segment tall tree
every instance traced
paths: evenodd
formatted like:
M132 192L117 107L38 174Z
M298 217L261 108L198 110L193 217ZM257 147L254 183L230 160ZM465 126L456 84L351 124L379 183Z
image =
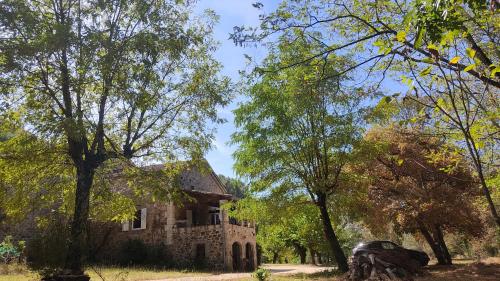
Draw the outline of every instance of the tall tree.
M347 260L333 228L328 208L328 200L341 190L340 184L346 179L345 168L353 156L353 148L361 137L361 115L360 102L363 97L361 93L345 86L343 78L323 81L323 77L338 74L336 66L351 63L346 58L333 57L315 60L310 67L302 65L279 72L257 72L246 94L248 101L242 104L235 112L235 123L239 129L233 136L233 142L241 146L235 153L237 171L253 180L252 185L254 191L280 189L306 194L319 209L325 235L340 270L348 271ZM276 68L299 57L306 57L317 51L319 43L307 39L291 41L288 36L282 36L279 42L264 62L265 68ZM323 65L316 68L312 65Z
M480 194L476 188L476 182L463 158L456 156L443 140L426 135L421 131L410 131L394 127L389 129L374 128L368 132L367 139L375 143L379 150L374 160L367 163L365 169L370 180L369 195L370 201L374 207L372 216L379 216L378 222L372 219L377 224L385 220L390 222L401 232L420 234L425 238L435 255L439 264L452 264L451 256L444 239L444 234L448 232L463 233L477 237L481 237L484 227L474 204Z
M240 180L236 178L233 178L222 175L218 175L218 176L223 184L224 184L226 188L228 193L233 195L237 197L238 198L243 198L245 195L247 188L247 186Z
M421 101L430 110L440 113L432 116L458 133L460 145L468 155L481 181L481 186L493 220L500 226L500 216L491 195L492 186L487 178L498 173L494 167L492 171L485 167L488 161L498 162L498 153L493 153L485 158L481 142L495 142L494 147L498 147L498 103L496 98L500 90L499 23L498 2L477 0L409 1L392 0L388 1L345 1L309 0L285 1L273 13L262 15L260 28L250 27L237 27L231 37L239 44L274 41L277 36L293 29L299 29L304 32L295 32L293 38L299 38L306 35L322 42L321 49L309 56L298 57L277 67L272 71L303 65L310 65L318 58L349 53L356 62L339 68L338 73L354 73L360 77L366 77L365 84L378 89L391 73L401 77L402 82L408 84L410 89L406 97ZM494 128L485 129L484 123Z
M0 28L2 35L0 42L0 79L2 104L20 112L26 129L41 138L65 140L64 149L74 168L76 183L74 187L75 199L69 249L63 274L82 275L82 246L84 227L89 215L89 199L97 169L111 159L171 159L180 154L197 158L209 147L212 133L205 120L217 121L216 106L226 104L228 100L227 91L228 79L218 76L220 65L210 56L215 47L210 35L215 18L210 14L204 19L190 18L191 1L105 0L101 1L69 0L45 1L21 1L9 0L0 2Z
M312 204L306 195L297 195L289 194L284 190L274 190L269 194L249 194L244 198L230 205L229 210L231 216L241 220L247 220L255 222L257 229L257 241L262 247L265 254L277 259L286 247L292 248L299 257L302 264L306 262L307 251L314 252L330 252L327 244L324 240L323 228L318 208Z

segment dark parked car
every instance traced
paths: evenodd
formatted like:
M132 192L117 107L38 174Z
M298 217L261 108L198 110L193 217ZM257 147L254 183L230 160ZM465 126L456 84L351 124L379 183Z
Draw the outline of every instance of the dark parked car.
M361 255L361 254L373 252L382 253L388 255L394 254L394 256L398 256L407 255L412 259L418 261L421 266L426 266L429 261L429 256L425 252L414 250L404 248L392 242L388 241L373 241L369 242L361 243L353 249L353 256Z

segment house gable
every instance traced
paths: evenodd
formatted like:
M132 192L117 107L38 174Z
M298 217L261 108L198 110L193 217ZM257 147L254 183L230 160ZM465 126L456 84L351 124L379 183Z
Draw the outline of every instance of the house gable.
M182 171L180 180L182 189L189 191L197 191L208 192L218 194L227 194L227 190L218 177L213 171L211 167L207 164L203 169L200 169L195 167Z

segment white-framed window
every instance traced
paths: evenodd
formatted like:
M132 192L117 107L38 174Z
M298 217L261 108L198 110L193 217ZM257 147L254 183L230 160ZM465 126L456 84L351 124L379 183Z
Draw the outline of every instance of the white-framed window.
M146 229L147 210L146 208L141 208L143 209L139 209L136 211L134 220L132 222L132 230Z
M141 208L143 209L138 209L135 214L134 220L132 222L130 221L126 221L122 222L122 231L136 230L145 229L146 229L147 213L147 209L145 208Z

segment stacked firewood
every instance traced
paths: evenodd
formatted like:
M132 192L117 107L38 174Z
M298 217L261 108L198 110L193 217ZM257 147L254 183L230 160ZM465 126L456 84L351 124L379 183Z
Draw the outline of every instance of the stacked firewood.
M353 257L351 266L346 279L351 281L372 280L393 280L412 281L414 276L420 272L421 267L419 263L415 260L406 255L397 253L390 253L373 250L371 251L362 253Z

